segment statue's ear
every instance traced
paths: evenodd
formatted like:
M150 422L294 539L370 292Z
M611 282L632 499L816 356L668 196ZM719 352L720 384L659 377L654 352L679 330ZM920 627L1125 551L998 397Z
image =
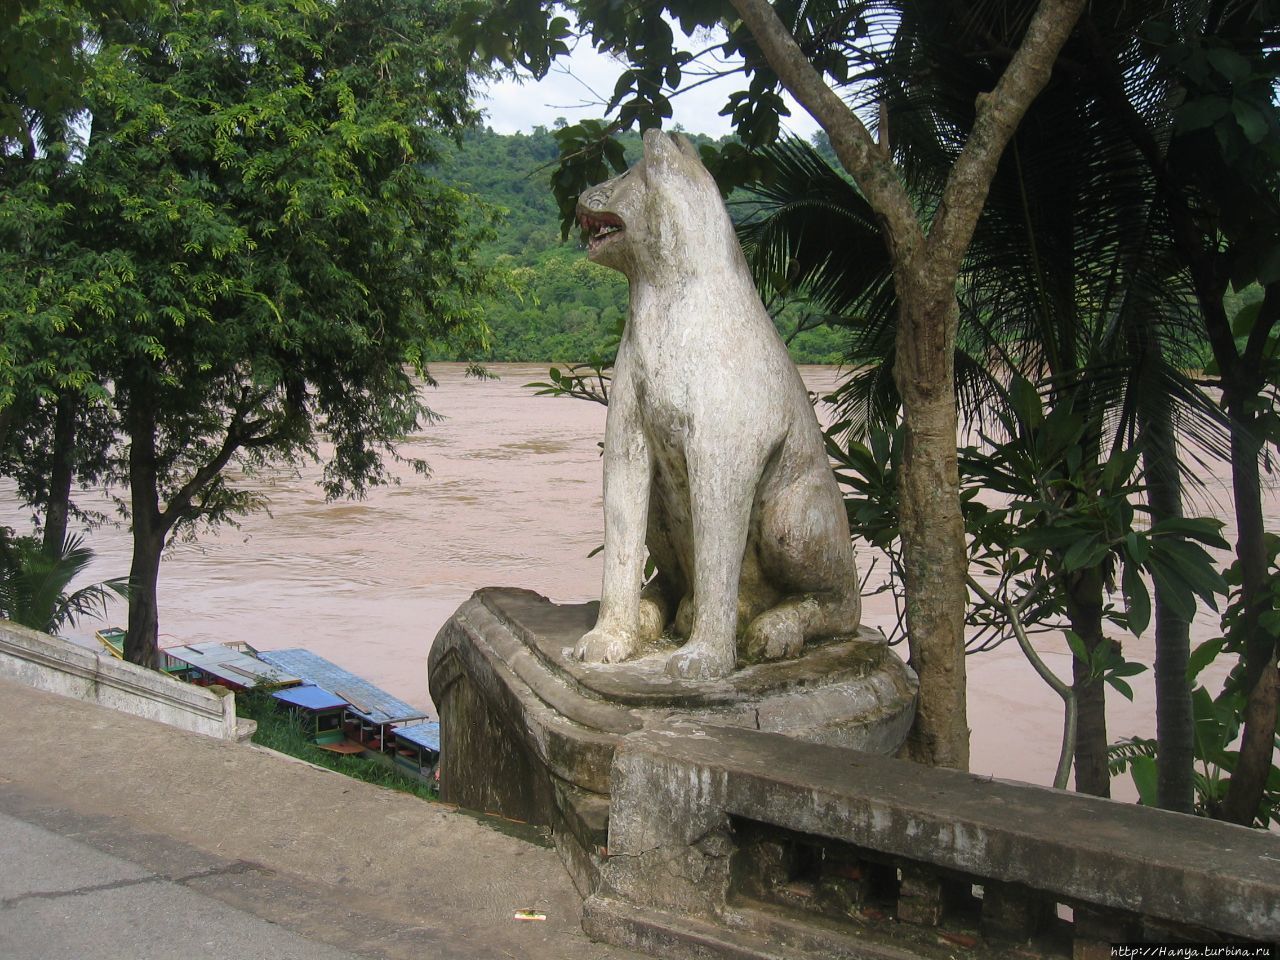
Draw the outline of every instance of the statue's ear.
M681 150L672 137L659 129L653 128L644 132L643 137L644 154L646 161L667 164L678 160L681 154Z
M685 135L676 133L670 137L676 144L682 153L689 158L701 164L701 158L697 148Z
M681 175L696 181L704 181L714 186L714 181L702 163L698 150L689 139L679 134L668 134L656 129L649 129L643 136L645 166L647 170L662 171L679 171Z

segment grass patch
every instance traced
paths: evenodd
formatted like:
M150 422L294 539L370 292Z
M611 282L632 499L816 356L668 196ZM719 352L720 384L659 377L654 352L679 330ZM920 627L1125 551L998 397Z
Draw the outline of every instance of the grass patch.
M439 797L434 786L400 773L393 767L380 761L356 755L340 755L319 748L304 731L296 718L280 708L270 694L258 690L236 694L237 715L256 721L258 725L252 742L288 755L307 761L361 781L412 794L428 801L438 801Z

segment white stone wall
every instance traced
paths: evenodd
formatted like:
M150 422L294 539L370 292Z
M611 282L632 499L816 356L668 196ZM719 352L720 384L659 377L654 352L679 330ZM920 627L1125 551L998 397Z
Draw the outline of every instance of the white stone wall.
M220 694L117 659L104 650L97 651L0 619L0 675L27 685L221 739L238 739L234 695Z

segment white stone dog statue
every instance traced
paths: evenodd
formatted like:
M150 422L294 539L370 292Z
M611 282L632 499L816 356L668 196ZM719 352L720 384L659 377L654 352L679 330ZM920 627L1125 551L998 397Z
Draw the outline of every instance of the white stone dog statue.
M597 622L574 650L585 661L619 662L637 654L642 644L660 637L673 611L676 632L689 639L667 661L666 672L675 678L721 678L736 668L740 635L746 661L796 656L808 638L855 634L862 609L847 517L806 389L760 299L716 185L688 140L650 129L644 136L644 158L620 176L583 192L576 213L589 238L588 258L628 276L631 306L614 366L605 434L603 589ZM643 588L646 543L660 573L654 586Z

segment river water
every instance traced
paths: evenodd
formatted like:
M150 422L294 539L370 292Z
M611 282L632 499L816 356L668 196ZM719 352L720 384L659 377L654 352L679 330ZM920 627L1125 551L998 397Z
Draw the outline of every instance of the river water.
M242 639L263 650L304 646L416 705L430 708L425 663L431 641L442 624L476 588L519 585L566 603L596 599L600 583L600 558L588 556L602 540L602 469L598 445L603 435L605 407L584 401L536 396L525 384L547 378L545 365L497 364L495 381L467 378L462 364L433 365L438 387L427 389L428 404L443 417L402 446L403 455L427 459L433 474L424 479L403 465L394 470L401 484L376 489L364 501L326 503L316 484L320 467L274 471L244 480L269 500L269 510L168 549L162 567L159 599L161 644ZM968 658L972 772L1050 784L1061 739L1061 703L1012 643ZM1109 737L1155 734L1151 673L1134 678L1135 701L1109 695ZM89 580L125 575L131 548L126 528L105 526L89 534L96 556ZM0 523L27 531L28 516L8 483L0 485ZM1046 636L1038 643L1044 658L1061 676L1070 677L1070 656L1060 637ZM893 621L892 604L884 594L866 600L863 621L888 628ZM835 368L809 367L802 369L809 388L825 393L837 380ZM1220 476L1209 480L1200 505L1230 504L1229 489ZM1126 640L1128 658L1151 663L1150 637ZM1216 615L1202 610L1193 629L1200 638L1217 635ZM83 506L114 512L105 493L81 494ZM1268 495L1268 529L1275 530L1280 503L1273 490ZM84 621L70 636L88 643L97 624ZM865 543L859 547L859 568L865 573L874 558ZM120 603L108 611L107 622L124 624L126 611ZM1117 782L1117 795L1132 795L1129 785ZM1211 674L1214 692L1226 666ZM877 562L873 580L886 569Z

